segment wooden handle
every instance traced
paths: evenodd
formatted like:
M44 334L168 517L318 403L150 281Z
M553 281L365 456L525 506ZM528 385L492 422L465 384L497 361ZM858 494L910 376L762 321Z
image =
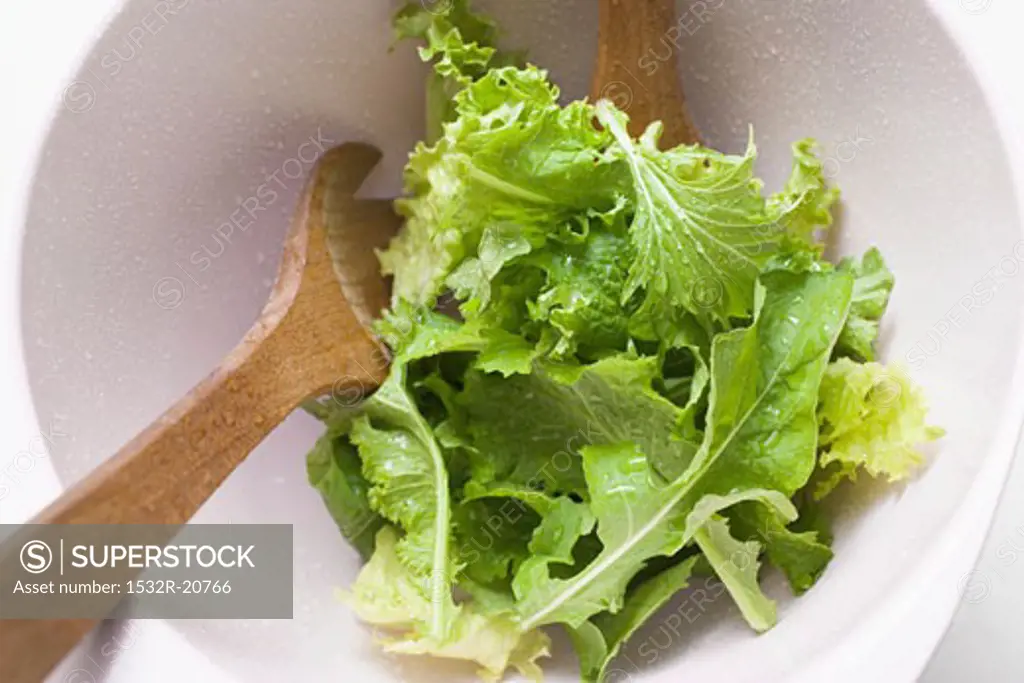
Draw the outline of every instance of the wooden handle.
M630 133L638 137L651 122L660 119L665 127L661 146L668 148L678 145L699 142L699 134L686 109L677 60L678 48L687 31L676 22L674 0L600 0L598 53L591 90L592 99L608 98L630 115Z
M228 362L115 455L40 514L33 522L59 524L183 524L235 468L308 392L279 370L287 365L285 337L269 333L268 343L246 343L239 347ZM26 620L0 622L0 681L7 683L38 683L98 623L91 620Z
M378 202L357 202L351 197L379 159L379 152L370 146L349 144L328 153L314 171L288 237L277 282L263 313L242 341L204 381L113 456L37 516L33 523L62 524L185 524L239 464L303 399L334 389L344 393L375 388L386 374L387 367L373 359L381 357L381 347L362 325L336 279L326 237L328 219L340 220L378 208ZM372 243L361 247L373 264ZM362 304L382 306L383 300ZM330 214L324 207L330 200Z
M31 523L56 524L151 524L178 525L186 523L249 453L305 398L334 390L347 397L377 387L387 370L379 344L365 330L339 288L326 242L326 220L349 220L364 228L369 220L387 220L382 202L357 202L351 197L378 159L380 153L363 145L332 150L314 173L286 245L278 281L267 307L247 336L207 379L114 455L38 515ZM93 620L0 620L0 680L4 683L38 683L98 623ZM372 258L372 248L389 235L379 229L372 237L356 231L350 241ZM330 212L325 212L324 203L329 191L341 191L342 199L332 194Z

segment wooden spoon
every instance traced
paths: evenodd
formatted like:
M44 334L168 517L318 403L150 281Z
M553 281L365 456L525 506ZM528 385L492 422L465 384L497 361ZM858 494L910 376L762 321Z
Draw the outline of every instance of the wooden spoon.
M278 279L266 308L245 338L208 378L112 457L33 519L32 523L67 524L184 524L245 458L303 400L332 391L348 397L374 390L387 374L387 354L366 326L386 305L388 295L372 250L383 246L400 226L389 201L357 201L353 196L381 156L374 147L350 143L328 152L315 167L288 236ZM675 57L660 63L650 50L660 53L678 37L673 0L601 0L599 49L592 87L593 99L608 97L631 115L630 131L637 136L651 120L663 120L665 147L700 140L686 110ZM0 682L37 683L96 625L96 620L0 621ZM327 245L329 233L336 246L334 261Z
M34 518L32 524L154 524L179 525L188 521L229 475L269 433L305 399L333 392L346 397L374 390L387 374L387 353L365 326L386 306L388 294L373 250L386 244L401 223L387 200L356 200L353 196L380 158L380 152L367 144L346 144L327 152L314 168L287 237L278 277L267 305L244 339L211 375L118 452ZM7 683L38 683L98 623L92 620L0 620L0 681ZM340 260L332 264L328 234L334 242Z
M599 35L597 59L591 86L591 97L595 101L606 97L630 115L630 133L638 137L650 122L660 119L665 126L661 145L666 148L699 142L699 134L686 109L676 56L682 28L676 25L675 0L599 0ZM672 55L662 62L667 51Z

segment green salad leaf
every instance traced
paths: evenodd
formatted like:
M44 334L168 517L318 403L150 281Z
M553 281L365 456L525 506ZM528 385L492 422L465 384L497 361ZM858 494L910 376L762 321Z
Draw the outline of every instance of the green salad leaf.
M855 276L853 299L850 317L840 337L837 349L837 353L862 361L875 361L875 342L879 333L879 323L887 308L891 292L894 286L894 278L877 248L870 248L860 260L845 259L840 263L839 268Z
M381 638L380 642L386 651L402 654L427 654L438 657L471 661L483 667L480 674L483 679L499 679L508 667L513 667L532 680L540 681L541 673L536 660L549 654L550 639L541 631L523 633L510 612L499 610L486 610L477 605L462 608L455 614L446 637L439 639L425 634L436 609L424 592L419 580L399 558L398 533L393 527L385 526L377 533L375 554L361 571L351 590L342 594L342 598L364 622L404 635Z
M860 468L873 477L885 477L891 482L909 478L924 461L919 446L943 436L944 430L927 424L927 409L923 393L900 368L883 366L877 363L857 363L848 359L840 359L830 365L821 384L818 417L821 427L821 465L827 475L818 484L815 495L821 499L844 479L855 479Z
M633 634L676 594L687 587L698 557L691 557L648 579L631 590L627 595L622 609L616 613L604 612L568 631L581 661L581 680L585 683L597 683L605 679L610 663Z
M479 258L479 247L486 228L498 224L502 232L516 231L516 240L539 246L547 240L574 235L573 227L591 211L610 211L617 203L620 165L603 151L609 136L593 127L593 106L579 101L564 108L558 105L559 92L541 69L494 68L459 92L454 99L457 118L444 126L444 134L434 146L419 145L410 159L406 174L407 197L398 202L398 211L407 218L406 226L381 256L383 273L394 276L394 298L432 305L448 277L469 257Z
M712 348L710 426L700 449L679 478L661 482L646 455L635 442L584 448L586 480L604 549L591 565L572 578L552 578L542 562L524 564L515 581L520 610L526 627L562 622L574 627L597 612L619 610L627 584L653 556L676 554L718 511L743 500L765 500L791 518L797 513L787 499L808 481L815 464L817 390L827 362L847 314L852 281L844 273L767 273L768 287L758 290L761 300L757 321L748 328L718 335Z
M319 438L307 458L307 471L310 484L319 490L326 506L344 536L365 558L372 554L376 533L384 524L383 518L372 509L368 495L370 486L362 473L362 464L355 448L344 435L336 436L329 431Z
M534 528L528 547L529 553L553 563L574 564L573 551L580 539L591 532L596 521L587 504L575 501L566 496L553 496L525 486L494 484L486 487L470 481L465 490L466 500L487 499L511 499L526 505L541 517L541 522Z
M753 169L756 154L752 143L743 156L733 157L697 148L679 149L670 155L659 152L660 127L653 125L639 141L631 139L626 129L629 118L606 100L597 104L597 119L615 136L615 152L625 160L632 176L635 211L629 231L635 254L623 295L624 300L643 287L647 298L657 298L696 314L725 323L732 317L747 317L753 308L753 284L782 233L773 223Z
M393 19L395 40L418 39L427 43L420 50L421 58L434 64L427 78L426 97L426 140L430 145L442 136L444 124L456 118L454 96L467 82L483 75L490 66L524 66L524 59L521 53L500 50L497 45L498 33L496 25L488 18L469 9L467 0L447 0L436 5L426 2L409 2L396 13Z
M427 424L404 386L405 374L401 361L392 366L390 377L368 401L363 413L352 422L351 439L358 449L363 462L363 473L372 486L369 492L370 505L384 517L403 528L406 533L396 544L396 555L413 575L422 579L431 610L428 634L434 639L443 640L457 609L451 597L450 577L453 573L451 543L451 506L447 471L440 446L431 427Z
M343 599L391 653L462 660L491 682L514 670L535 681L551 646L547 627L563 627L578 654L581 681L596 683L619 675L611 662L635 633L700 574L730 597L754 632L775 626L778 606L761 588L762 567L778 569L797 596L812 589L834 556L824 496L860 472L892 481L908 479L925 460L919 448L943 433L929 424L923 394L903 371L876 363L876 342L895 280L878 249L832 264L822 241L840 194L828 184L813 139L796 141L788 181L769 194L755 172L754 134L740 155L691 144L663 150L657 121L637 139L628 132L628 116L609 101L565 102L546 72L499 45L496 25L460 0L406 5L394 17L395 38L419 41L421 58L432 65L427 87L427 137L408 157L404 196L395 203L405 225L380 256L382 274L393 277L392 300L374 328L393 354L387 381L356 405L314 400L305 407L326 426L307 457L308 476L343 535L367 561Z
M794 593L801 594L810 589L824 571L833 556L833 551L819 536L816 531L797 531L787 527L787 522L769 507L753 502L739 504L731 508L728 515L732 528L740 533L741 538L758 541L764 548L768 562L782 571L786 576Z
M818 253L822 250L823 246L815 234L817 230L831 226L833 205L839 200L838 188L828 186L825 180L823 162L814 152L815 142L811 139L804 139L793 144L794 161L790 177L782 191L772 196L768 201L770 212L777 216L790 242Z
M759 632L772 628L776 621L776 604L762 593L758 580L760 545L755 541L741 542L732 536L727 521L716 516L697 532L695 539L704 556L736 602L741 612L752 628Z
M656 467L667 473L682 471L698 448L676 433L676 426L685 413L651 388L658 369L656 359L613 356L587 366L539 365L532 374L503 379L492 374L469 373L462 396L474 445L485 455L474 475L478 482L503 481L589 497L583 473L582 448L593 444L636 443L646 450Z

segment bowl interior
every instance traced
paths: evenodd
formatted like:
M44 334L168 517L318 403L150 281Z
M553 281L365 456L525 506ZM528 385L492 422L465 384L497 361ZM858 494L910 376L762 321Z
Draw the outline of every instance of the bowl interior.
M423 70L409 45L388 53L390 5L379 0L225 0L215 3L131 0L100 39L66 94L41 158L30 206L24 249L23 332L33 396L40 420L62 419L69 437L54 443L53 461L64 482L71 482L101 461L205 375L245 332L265 301L296 195L319 149L344 140L368 140L386 151L367 191L383 197L396 194L406 153L422 134ZM845 193L836 247L844 255L878 244L899 280L884 330L885 359L903 363L931 395L934 421L949 430L928 470L904 491L867 486L838 511L836 559L819 585L801 600L783 599L781 624L761 638L749 632L725 599L710 602L683 595L629 644L618 665L620 680L668 681L707 674L734 681L779 680L796 671L809 654L826 650L901 586L925 548L940 534L985 461L1007 394L1020 337L1024 248L1004 147L972 70L923 0L798 3L708 0L680 3L680 28L653 49L647 64L680 58L695 120L711 144L739 152L753 122L766 180L777 185L788 172L789 144L810 135L821 141L829 174ZM294 415L261 446L202 511L197 522L279 522L295 524L295 619L291 622L181 621L173 626L239 681L324 680L342 670L352 680L470 680L472 670L383 657L332 590L353 580L358 564L305 479L304 454L319 430L305 415ZM596 4L589 0L496 2L479 2L501 21L508 44L528 47L533 61L549 67L568 98L584 96L596 42ZM571 656L559 656L551 667L550 680L576 680Z

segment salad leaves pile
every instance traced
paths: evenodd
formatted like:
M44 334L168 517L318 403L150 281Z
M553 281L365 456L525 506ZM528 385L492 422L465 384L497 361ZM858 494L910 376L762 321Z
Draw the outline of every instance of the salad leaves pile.
M497 51L494 25L457 0L443 13L412 4L395 16L396 34L424 40L421 56L435 65L429 86L429 139L412 152L405 174L406 196L397 203L406 226L380 257L383 273L393 276L393 302L377 329L394 354L389 379L359 406L319 405L327 430L308 457L309 474L343 533L368 560L344 600L378 635L386 651L469 660L490 680L513 668L536 680L550 643L542 626L565 626L579 654L582 681L600 681L612 657L639 626L699 573L716 575L753 629L764 632L776 622L776 605L759 588L759 571L766 563L782 571L796 594L810 589L832 558L827 531L811 522L816 502L859 474L903 480L922 462L917 446L942 434L927 424L923 397L902 372L876 363L874 345L894 280L878 250L835 265L824 259L820 233L829 226L838 191L827 186L811 140L796 142L791 176L779 193L766 195L754 171L755 145L734 156L696 145L661 150L657 123L636 140L627 131L627 114L606 101L561 103L558 89L521 55ZM445 301L457 302L458 316L439 312Z

